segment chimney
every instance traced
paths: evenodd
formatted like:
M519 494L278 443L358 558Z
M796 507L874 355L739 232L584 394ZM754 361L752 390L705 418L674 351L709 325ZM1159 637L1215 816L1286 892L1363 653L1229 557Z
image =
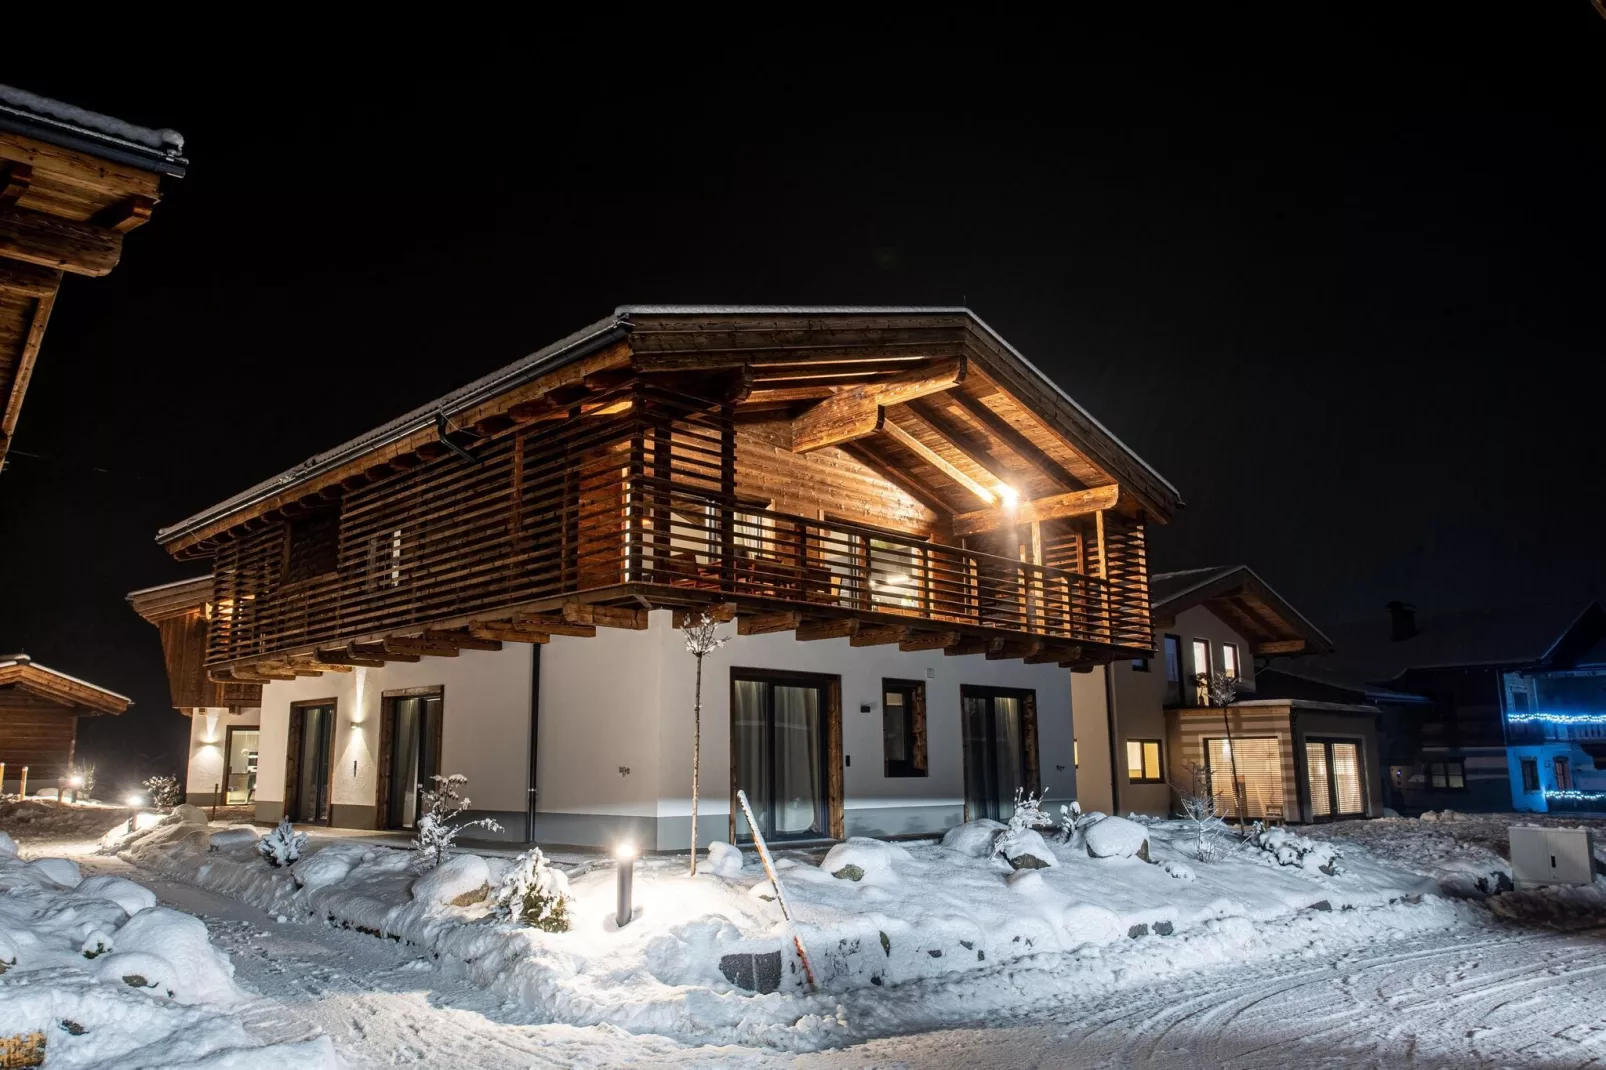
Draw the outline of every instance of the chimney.
M1391 640L1397 642L1411 638L1419 634L1415 622L1415 606L1399 600L1395 600L1385 604L1391 616Z

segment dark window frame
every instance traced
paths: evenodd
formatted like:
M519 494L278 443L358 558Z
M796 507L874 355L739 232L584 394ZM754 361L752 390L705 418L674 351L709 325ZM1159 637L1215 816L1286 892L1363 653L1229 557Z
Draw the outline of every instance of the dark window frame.
M912 679L882 678L883 749L883 774L888 779L919 778L929 777L930 772L928 754L927 703L925 681ZM894 691L904 696L905 739L912 758L895 760L886 757L886 696Z
M825 832L817 836L765 836L781 843L806 842L812 839L845 839L845 754L840 675L747 666L732 666L729 671L730 757L730 798L729 843L753 843L752 832L738 840L737 821L740 809L736 796L738 773L738 755L735 743L737 707L736 684L739 680L784 685L816 687L823 692L821 715L824 807ZM767 760L774 762L773 743Z
M1178 706L1182 704L1184 696L1181 637L1179 634L1166 633L1162 635L1161 653L1166 669L1165 691L1163 701L1165 705ZM1175 652L1174 660L1170 655L1173 648ZM1171 673L1174 666L1176 674L1174 678Z
M1210 674L1214 669L1214 644L1207 638L1191 637L1189 651L1192 670L1191 678L1193 686L1193 697L1196 708L1206 708L1212 705L1209 689ZM1197 648L1202 643L1204 647L1203 665L1201 667Z
M1440 791L1462 792L1468 790L1464 758L1450 758L1427 762L1428 785L1431 790ZM1451 766L1455 769L1454 776L1462 782L1458 785L1451 785L1452 771Z
M1573 790L1573 772L1569 756L1563 755L1553 755L1552 760L1552 767L1556 782L1556 789L1560 791Z
M964 704L967 698L992 700L999 697L1014 698L1020 702L1021 736L1022 784L1028 793L1039 794L1043 791L1039 747L1039 730L1037 700L1037 689L987 685L960 684L961 721L964 717ZM962 729L962 782L965 800L964 815L966 822L984 815L972 813L970 790L971 778L968 747L964 746ZM996 726L996 716L991 714L988 718L989 730Z
M1535 794L1541 790L1537 758L1524 757L1519 759L1520 774L1523 794Z
M1165 784L1165 746L1163 740L1155 738L1134 738L1124 740L1127 750L1127 783L1132 784ZM1131 776L1130 746L1135 743L1140 745L1140 763L1145 767L1143 771L1147 774L1146 761L1146 746L1153 743L1156 747L1156 775L1152 777L1146 776L1135 778Z

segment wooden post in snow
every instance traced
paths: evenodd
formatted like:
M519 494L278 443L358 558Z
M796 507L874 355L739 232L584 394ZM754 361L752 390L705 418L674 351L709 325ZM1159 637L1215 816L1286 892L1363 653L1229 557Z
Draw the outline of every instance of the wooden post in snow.
M753 835L755 845L773 888L784 919L791 934L796 952L803 967L810 991L818 989L806 951L790 915L785 898L765 842L758 827L744 790L738 788L737 797Z

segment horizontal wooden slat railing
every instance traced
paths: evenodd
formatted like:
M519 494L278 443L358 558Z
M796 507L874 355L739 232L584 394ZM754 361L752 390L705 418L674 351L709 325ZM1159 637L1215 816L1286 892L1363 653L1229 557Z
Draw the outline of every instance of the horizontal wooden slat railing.
M738 498L734 434L730 406L635 384L473 449L473 463L449 454L369 485L348 490L338 504L338 536L322 573L310 575L292 522L242 534L220 546L214 565L214 607L206 663L218 666L529 605L572 594L594 596L625 584L765 598L1131 649L1151 646L1142 525L1116 530L1107 549L1106 577L1002 557L868 527L774 512ZM1057 561L1092 562L1079 535L1058 550Z

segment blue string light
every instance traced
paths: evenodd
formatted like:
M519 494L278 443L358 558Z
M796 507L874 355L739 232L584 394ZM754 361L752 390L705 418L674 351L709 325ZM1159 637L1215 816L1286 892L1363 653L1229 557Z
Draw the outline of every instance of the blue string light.
M1507 721L1512 724L1543 724L1597 726L1606 726L1606 714L1561 714L1536 712L1532 713L1508 714Z
M1600 802L1606 799L1606 792L1586 792L1573 789L1567 790L1545 790L1544 795L1547 801L1590 802Z

